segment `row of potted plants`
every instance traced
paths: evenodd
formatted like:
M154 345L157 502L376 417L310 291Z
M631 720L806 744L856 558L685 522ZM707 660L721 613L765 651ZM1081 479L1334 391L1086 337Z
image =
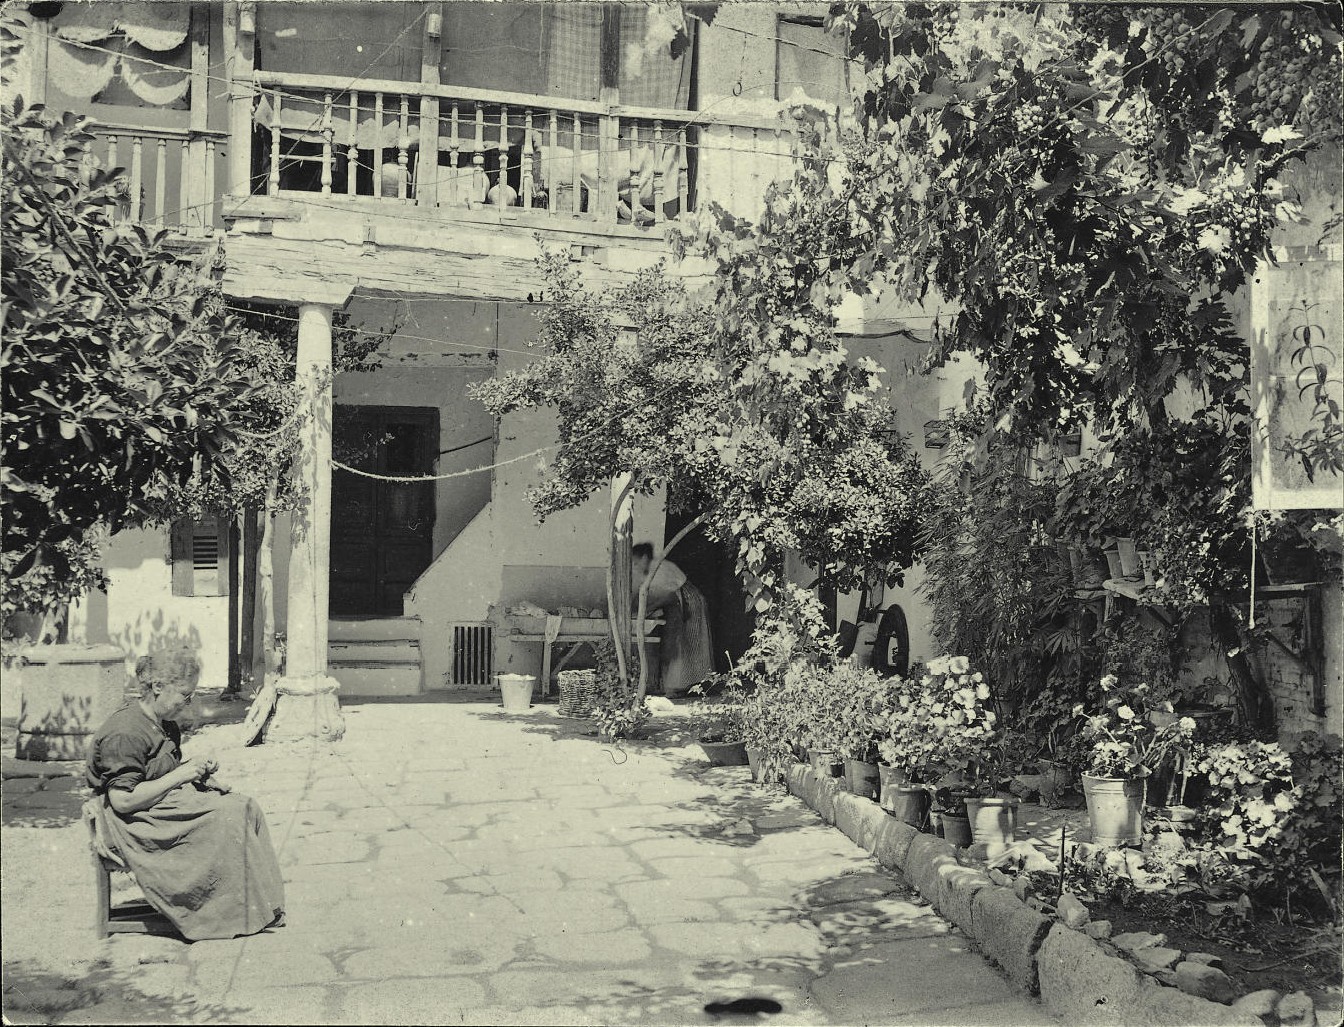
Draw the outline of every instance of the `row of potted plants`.
M711 763L749 763L757 780L779 780L788 764L805 759L820 776L843 776L851 793L878 800L889 813L924 829L938 829L957 845L981 842L992 846L1012 843L1017 801L1006 789L1018 767L1010 755L1021 748L1000 723L990 685L963 655L935 659L906 678L884 678L847 660L825 665L803 659L790 664L775 685L749 686L732 674L718 681L718 702L702 701L692 708L695 729ZM1102 679L1098 709L1073 709L1085 761L1082 776L1094 841L1106 846L1139 843L1144 803L1165 809L1178 802L1195 720L1177 715L1169 701L1152 701L1146 684L1123 688L1112 675Z

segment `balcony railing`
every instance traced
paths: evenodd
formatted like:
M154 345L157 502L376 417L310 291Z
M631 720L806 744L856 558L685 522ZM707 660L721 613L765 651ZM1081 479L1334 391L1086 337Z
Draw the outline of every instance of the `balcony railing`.
M123 167L127 173L128 197L121 216L126 220L190 234L204 234L224 225L220 217L220 193L217 183L225 181L227 162L227 132L149 128L97 123L92 128L103 144L93 153L108 168Z
M679 217L696 205L696 177L704 133L717 129L767 133L787 156L794 134L780 123L719 119L701 113L630 107L457 87L276 72L256 72L259 95L254 108L252 192L332 204L347 200L446 208L495 207L534 212L537 219L575 219L603 225L653 226Z

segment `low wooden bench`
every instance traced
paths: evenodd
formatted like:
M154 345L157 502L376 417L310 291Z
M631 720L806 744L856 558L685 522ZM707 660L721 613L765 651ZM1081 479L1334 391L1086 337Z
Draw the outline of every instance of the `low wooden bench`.
M93 797L82 805L82 818L89 835L90 853L94 868L96 889L95 930L99 940L115 933L172 933L171 924L144 899L123 903L113 908L111 894L111 874L117 872L131 874L130 870L110 842L104 820L103 798Z

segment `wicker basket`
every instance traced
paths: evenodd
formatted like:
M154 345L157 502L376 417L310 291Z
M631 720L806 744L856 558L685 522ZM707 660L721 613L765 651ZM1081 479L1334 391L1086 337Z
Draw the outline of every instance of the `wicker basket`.
M591 717L594 707L597 689L595 671L590 670L565 670L557 674L559 695L558 712L560 716L583 719Z

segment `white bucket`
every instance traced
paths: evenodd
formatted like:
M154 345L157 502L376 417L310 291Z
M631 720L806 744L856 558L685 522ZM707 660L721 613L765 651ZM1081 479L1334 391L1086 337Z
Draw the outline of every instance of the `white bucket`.
M536 677L531 675L509 674L498 674L504 711L521 712L530 709L533 690L536 682Z

